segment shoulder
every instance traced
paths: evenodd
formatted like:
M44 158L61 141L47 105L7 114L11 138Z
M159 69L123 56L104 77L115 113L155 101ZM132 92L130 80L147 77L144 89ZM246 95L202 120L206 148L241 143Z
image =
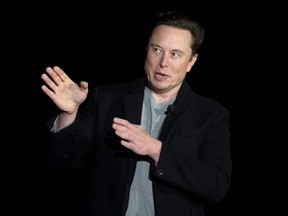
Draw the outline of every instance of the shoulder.
M144 78L141 77L137 79L132 81L115 83L111 83L102 85L98 85L93 88L92 91L93 94L102 92L103 93L117 94L118 95L132 93L143 93L145 85L145 83Z
M187 103L191 105L193 107L203 111L212 112L223 111L228 112L228 110L225 106L215 99L214 99L210 97L199 94L192 90L189 84L185 81L182 86L178 95L178 99L181 104L185 104Z
M207 109L228 111L228 110L225 106L215 99L205 96L200 95L195 93L197 102L198 105L202 107Z

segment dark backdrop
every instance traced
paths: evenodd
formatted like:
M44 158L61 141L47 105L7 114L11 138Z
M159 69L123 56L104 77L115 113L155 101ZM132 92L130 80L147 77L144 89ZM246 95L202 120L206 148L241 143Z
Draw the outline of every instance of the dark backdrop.
M9 74L9 80L6 84L14 83L12 97L6 100L6 106L14 117L5 125L9 132L9 150L5 152L7 172L6 178L7 206L11 213L23 213L31 215L77 215L77 203L81 201L80 183L82 179L77 172L61 175L47 172L44 161L45 125L52 115L57 111L52 102L41 90L42 81L40 77L47 66L59 65L77 82L84 80L89 81L90 87L94 85L135 79L143 70L145 42L147 23L151 14L162 7L178 8L189 11L194 17L202 21L207 30L207 35L203 46L200 50L198 60L192 70L187 77L194 91L202 95L214 98L230 110L232 157L233 161L232 185L224 200L219 204L209 206L207 210L209 216L219 215L230 216L240 212L239 203L235 203L234 196L240 193L240 185L246 181L240 174L239 163L244 161L240 155L243 139L240 134L243 126L242 112L242 101L244 92L240 90L242 78L242 66L239 59L239 52L242 48L239 43L239 23L235 7L224 9L222 4L179 3L179 5L172 4L165 4L159 5L144 3L125 5L116 5L112 3L105 6L78 4L61 5L49 3L41 5L18 4L7 8L12 11L6 19L4 35L8 38L3 42L7 48L6 56L8 60L4 62L10 70L5 70L4 74ZM249 195L246 199L246 206L251 205Z

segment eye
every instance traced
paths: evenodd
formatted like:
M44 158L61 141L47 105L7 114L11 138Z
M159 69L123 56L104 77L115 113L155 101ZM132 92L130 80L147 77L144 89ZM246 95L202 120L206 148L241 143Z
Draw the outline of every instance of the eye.
M155 47L154 46L153 51L158 54L162 53L162 51L159 47Z
M176 52L172 52L171 55L173 59L181 58L180 57L180 53Z

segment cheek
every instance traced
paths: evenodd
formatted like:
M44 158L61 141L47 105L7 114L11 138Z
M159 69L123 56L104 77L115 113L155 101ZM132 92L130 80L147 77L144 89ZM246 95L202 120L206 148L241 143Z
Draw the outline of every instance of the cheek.
M148 67L153 67L158 64L158 60L155 56L149 55L148 55L146 59L146 64L150 66Z
M179 66L179 70L185 75L190 69L190 68L189 64L185 62L186 63L184 63L180 65Z
M187 67L186 66L184 67L179 67L181 68L177 67L171 68L174 73L173 73L177 80L183 80L185 77L187 73L186 71Z
M152 73L157 67L158 64L159 66L157 59L155 58L147 58L145 62L145 69L146 73Z
M145 61L144 68L146 74L148 75L149 73L150 70L151 72L151 67L148 61Z

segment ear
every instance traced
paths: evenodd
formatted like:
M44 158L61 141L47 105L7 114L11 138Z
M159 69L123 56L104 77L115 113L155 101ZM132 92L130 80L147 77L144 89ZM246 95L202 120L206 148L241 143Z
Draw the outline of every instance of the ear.
M194 54L188 64L187 68L187 72L189 72L197 60L198 56L197 52L195 55Z

